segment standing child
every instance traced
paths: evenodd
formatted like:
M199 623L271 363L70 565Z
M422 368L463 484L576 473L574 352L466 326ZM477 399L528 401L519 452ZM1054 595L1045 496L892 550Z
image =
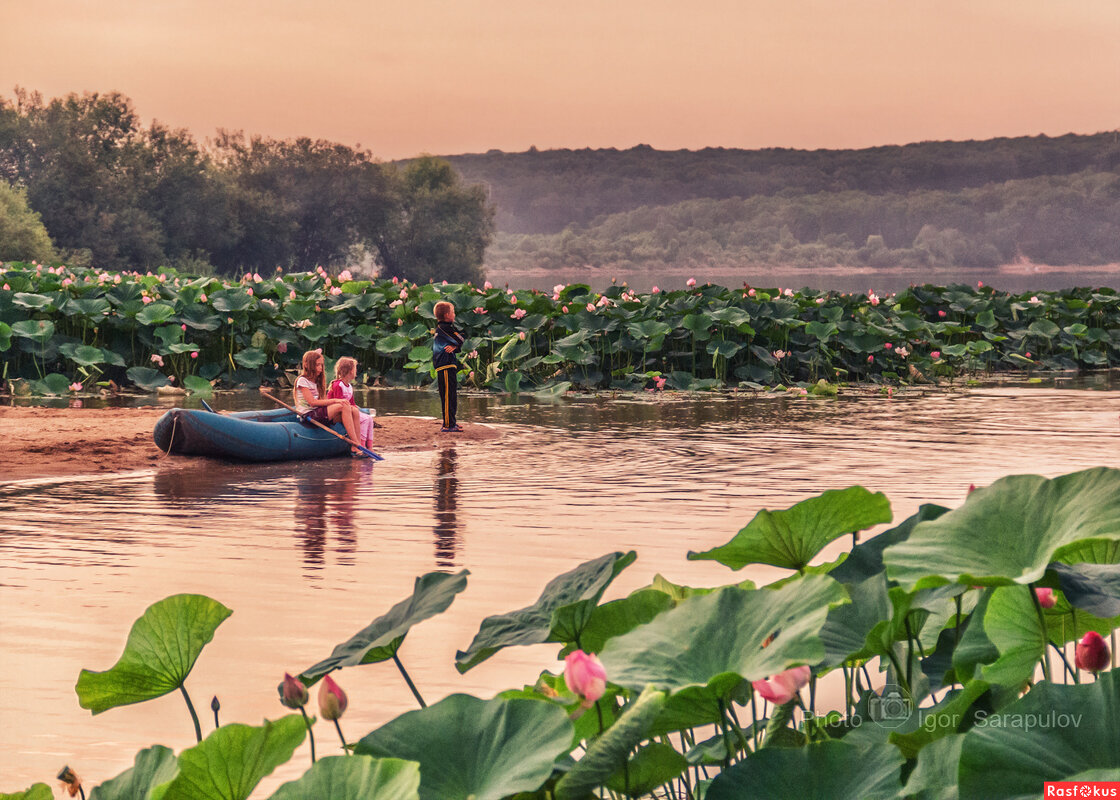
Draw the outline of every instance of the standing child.
M435 303L434 310L437 322L433 344L433 362L435 366L443 416L443 426L440 432L460 432L464 429L456 423L458 374L459 365L455 355L460 349L465 340L464 335L454 326L455 310L451 303L444 301Z
M359 422L359 442L368 449L372 449L373 443L373 418L368 414L362 411L354 399L354 392L351 385L357 374L357 361L351 357L342 357L335 364L335 379L330 385L327 395L328 399L340 399L346 402L351 412L357 414Z
M310 418L324 424L330 424L342 421L352 444L351 453L355 458L365 456L353 444L359 441L359 424L356 415L345 401L327 399L324 373L325 363L322 353L317 349L305 353L302 359L302 371L297 380L293 395L295 408L299 414L308 414Z

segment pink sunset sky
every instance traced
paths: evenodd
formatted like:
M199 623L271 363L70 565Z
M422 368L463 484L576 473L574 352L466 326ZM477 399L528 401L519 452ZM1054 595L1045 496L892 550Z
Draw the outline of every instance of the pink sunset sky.
M0 95L10 98L16 85L54 97L73 91L118 91L132 98L141 117L189 129L201 140L222 128L279 137L307 136L363 146L383 159L503 149L655 146L660 149L727 147L849 148L927 140L1095 132L1120 128L1120 2L1109 0L730 0L673 1L415 0L408 2L262 0L37 0L33 3L4 2L0 18Z

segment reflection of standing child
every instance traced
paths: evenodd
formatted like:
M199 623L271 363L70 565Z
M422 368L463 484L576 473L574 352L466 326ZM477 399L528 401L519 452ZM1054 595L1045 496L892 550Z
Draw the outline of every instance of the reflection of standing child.
M435 366L443 416L443 426L440 432L459 432L464 429L456 423L458 372L459 365L455 355L460 349L465 340L463 334L454 326L455 310L451 303L442 301L435 304L434 311L437 321L433 343L433 362Z
M357 361L351 357L342 357L335 363L335 380L331 383L327 395L328 399L340 399L347 402L351 408L351 414L356 408L359 419L359 443L368 449L372 449L373 441L373 420L371 416L361 410L354 399L354 392L351 385L357 374Z

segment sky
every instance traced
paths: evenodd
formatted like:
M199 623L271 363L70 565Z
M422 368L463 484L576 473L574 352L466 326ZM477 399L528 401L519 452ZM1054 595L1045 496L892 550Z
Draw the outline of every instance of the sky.
M1120 128L1120 7L1118 0L485 0L328 0L35 0L0 0L0 95L10 99L16 85L54 98L70 92L121 92L132 99L141 118L189 129L200 141L223 129L282 138L305 136L361 146L382 159L504 150L652 146L659 149L722 147L854 148L919 141L1096 132Z

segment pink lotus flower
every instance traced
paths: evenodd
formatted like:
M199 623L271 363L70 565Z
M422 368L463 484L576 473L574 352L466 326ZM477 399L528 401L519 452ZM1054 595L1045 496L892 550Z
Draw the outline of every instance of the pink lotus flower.
M519 331L518 336L519 340L524 341L526 337L526 333L523 331Z
M1053 608L1056 603L1056 599L1053 593L1053 589L1046 587L1041 587L1034 590L1040 606L1045 609Z
M321 717L327 720L335 721L341 718L347 707L348 701L346 694L328 674L323 680L318 696L318 701Z
M1095 673L1099 672L1109 667L1111 662L1111 654L1108 646L1101 634L1094 631L1088 631L1076 646L1075 659L1078 668Z
M397 323L398 327L403 326L404 323L403 319L398 319Z
M975 484L970 484L968 490L967 494L970 494L977 490L975 489L977 488Z
M282 684L278 687L279 691L281 703L288 708L297 709L301 708L306 705L309 699L309 693L306 686L298 679L285 672Z
M493 288L493 286L490 281L485 281L483 287L485 290L489 290Z
M654 285L651 290L651 294L655 295L660 293L660 290L658 286Z
M811 669L807 666L794 667L765 680L752 681L752 686L765 699L777 705L782 705L793 699L804 686L808 684L811 674Z
M562 313L566 313L565 314L569 312L568 306L564 304L561 308Z
M69 385L69 390L73 392L81 391L83 387L80 382L76 382Z
M755 297L756 295L756 290L752 288L748 290L747 295L751 297Z
M977 287L979 288L983 288L984 287L984 283L982 281L978 281L977 283Z
M289 299L294 300L295 300L297 296L296 292L293 289L289 294Z
M873 355L869 355L867 359L867 363L874 363L874 357Z
M283 354L287 352L288 346L286 342L282 341L278 343L276 348L277 352Z
M1032 356L1031 351L1030 353L1029 351L1025 353L1025 357L1027 358L1031 358Z
M250 287L251 288L247 288L247 293L250 297L254 295L254 290Z
M906 347L900 347L895 351L898 356L902 358L905 358L910 354Z
M339 287L335 286L330 289L330 294L335 296L339 295L343 292L342 291Z
M204 294L200 294L199 301L203 303L207 302L207 296L203 293Z
M332 282L330 278L329 277L325 277L325 284L324 282L325 287L330 287L332 286Z
M509 297L509 301L511 304L515 304L519 301L517 301L517 297L511 293Z
M153 300L152 298L146 295L142 295L142 301L145 305L150 303L154 301Z
M469 372L468 376L468 380L470 380L474 378L475 373L473 370Z
M893 348L893 344L889 342L888 342L884 344L885 349L890 350Z
M351 281L353 276L349 270L344 270L338 274L338 281L344 282Z
M656 377L654 380L657 390L663 390L666 383L666 377Z
M930 357L936 360L940 358L941 356L941 352L937 350L935 350L930 352Z
M251 273L245 273L243 276L242 280L243 282L247 282L251 281L253 277Z
M181 324L181 329L184 331L188 330L187 329L187 327L185 323Z
M257 273L253 273L252 278L255 282L261 282L262 280L261 276Z
M399 294L399 298L403 300L407 298L408 294L407 289L402 288Z
M565 286L564 284L556 284L553 288L554 294L559 294L564 290Z
M523 318L527 313L525 309L518 308L511 314L511 318L519 320Z
M68 278L64 279L61 284L64 287L68 286L74 283L72 279L68 277Z
M816 298L815 303L819 305L821 305L825 302L825 298L821 297L820 298Z
M872 306L877 306L880 302L880 298L875 295L870 295L869 301Z
M571 691L583 698L583 706L588 708L604 695L607 679L605 669L595 654L588 654L581 650L574 650L565 659L565 683Z
M392 283L395 285L399 283L399 281L398 277L394 276L392 279Z
M199 351L192 351L191 354L191 358L193 359L197 359L199 355Z
M943 310L939 310L937 315L941 318L945 318L947 316L947 312Z
M10 285L6 283L3 286L3 290L6 291L10 291Z
M686 286L690 287L694 287L696 285L696 281L695 278L689 278L686 282Z
M587 303L586 308L587 312L594 312L595 310L595 305L591 303Z
M487 313L485 308L483 307L477 307L473 309L473 311L478 314L483 314Z
M159 354L153 354L151 357L151 362L155 363L160 367L164 366L164 362L162 358Z

